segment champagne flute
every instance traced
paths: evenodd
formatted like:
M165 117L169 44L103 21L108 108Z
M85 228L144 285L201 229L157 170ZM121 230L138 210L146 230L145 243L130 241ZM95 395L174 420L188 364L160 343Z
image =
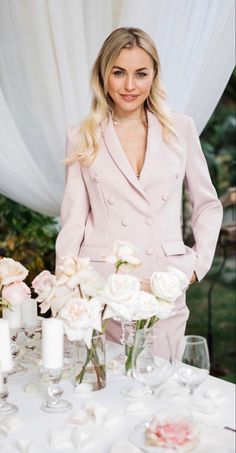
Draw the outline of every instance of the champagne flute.
M210 368L210 364L208 348L206 340L204 337L196 335L187 335L181 340L179 347L179 352L181 359L176 362L176 372L175 374L177 379L180 384L188 389L189 395L193 395L195 390L206 378L209 374Z

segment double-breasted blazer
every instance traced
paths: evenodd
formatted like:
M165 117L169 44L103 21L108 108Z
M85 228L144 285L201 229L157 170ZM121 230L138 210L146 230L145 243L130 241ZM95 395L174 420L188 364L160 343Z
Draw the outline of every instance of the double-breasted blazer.
M138 180L121 146L111 118L101 124L102 136L99 150L96 158L90 166L86 167L77 162L68 166L65 191L61 211L62 227L56 242L56 251L58 256L63 256L69 253L76 255L90 257L91 263L101 274L106 275L113 271L112 265L103 262L103 258L110 252L113 242L117 239L131 241L137 248L139 257L143 265L134 272L141 278L148 278L154 270L162 270L167 263L182 270L190 280L194 270L199 281L205 276L212 263L222 218L222 207L211 181L207 165L192 118L182 114L172 113L172 121L178 135L178 151L172 149L162 140L161 126L157 117L148 111L147 115L148 125L145 161ZM183 243L181 221L181 213L183 182L187 187L193 208L192 219L192 226L195 243L192 249ZM70 154L74 135L78 133L79 125L69 128L67 142L67 154ZM177 305L184 310L186 321L188 314L184 298Z

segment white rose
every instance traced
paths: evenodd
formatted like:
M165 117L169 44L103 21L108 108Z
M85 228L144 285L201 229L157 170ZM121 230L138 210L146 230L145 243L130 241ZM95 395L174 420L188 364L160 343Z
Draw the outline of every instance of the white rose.
M53 297L51 300L50 305L51 303L50 309L51 307L52 315L53 317L57 316L57 315L63 307L73 296L73 294L77 293L77 290L74 290L70 288L69 289L67 285L56 285L55 288L55 292Z
M140 282L138 278L134 276L123 274L111 274L108 278L107 283L104 290L102 294L102 298L107 306L104 315L104 319L116 317L128 320L132 320L136 302L134 301L137 299L137 295L140 289Z
M105 258L105 261L110 263L114 263L114 264L118 261L126 262L126 263L131 265L134 266L138 266L142 263L141 262L135 255L135 254L137 250L130 242L126 241L124 241L116 240L113 245L112 250L112 254Z
M92 267L90 265L90 259L85 257L86 258L79 258L72 255L68 255L58 259L56 267L56 276L58 283L62 285L65 284L69 287L73 289L81 283L86 282L90 279L92 271Z
M64 321L64 326L65 332L68 337L70 341L79 340L84 340L88 348L91 348L91 341L93 330L102 331L101 320L101 314L103 306L101 302L94 298L88 301L81 298L77 296L71 299L64 306L60 312L58 317Z
M144 291L139 291L136 298L135 303L135 308L133 318L133 320L135 320L150 319L153 315L158 316L158 305L156 297L153 295Z
M173 266L168 265L168 266L165 267L165 271L166 270L171 273L175 274L179 279L179 283L181 290L186 290L189 285L189 280L185 274L179 269L178 269Z
M4 258L0 259L0 289L2 285L8 285L12 283L21 282L25 279L28 274L28 270L20 263L11 258Z
M155 271L152 275L150 279L150 283L151 289L155 296L159 298L169 302L173 302L179 298L183 293L181 280L180 280L179 276L175 273L168 271L159 272L161 271Z
M105 286L105 281L97 272L93 271L89 280L81 284L81 288L83 296L86 297L95 297L100 295L100 294L103 290Z

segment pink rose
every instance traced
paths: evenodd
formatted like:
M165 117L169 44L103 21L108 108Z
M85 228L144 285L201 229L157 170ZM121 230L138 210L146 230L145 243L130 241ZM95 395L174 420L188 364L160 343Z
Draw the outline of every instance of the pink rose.
M172 448L178 446L182 448L181 451L185 451L185 447L187 448L187 452L190 446L192 447L196 445L199 441L198 434L198 426L193 424L193 422L186 417L181 418L181 416L175 415L165 417L160 414L158 418L153 420L150 424L146 431L146 441L147 445L158 446L156 447Z
M15 282L21 282L25 279L28 274L28 270L20 263L10 258L4 258L0 259L0 288L4 285L8 285Z
M40 273L32 282L32 286L35 291L38 295L37 301L42 302L47 299L49 301L51 300L54 295L55 291L55 284L56 284L55 280L56 280L54 275L52 275L49 271L45 270Z
M76 257L72 255L67 255L62 257L57 260L56 267L56 277L59 285L66 285L72 289L77 288L78 284L85 283L89 281L93 273L92 267L90 265L90 259L85 257L81 258Z
M30 288L23 282L17 282L9 285L5 285L2 290L2 299L3 299L12 305L16 305L21 303L24 299L29 298L30 298L30 293L31 295Z
M46 313L51 307L53 317L55 317L64 305L72 295L73 290L65 285L60 285L56 277L48 271L43 271L33 280L32 285L36 293L38 294L37 301L41 302L40 309L41 313Z

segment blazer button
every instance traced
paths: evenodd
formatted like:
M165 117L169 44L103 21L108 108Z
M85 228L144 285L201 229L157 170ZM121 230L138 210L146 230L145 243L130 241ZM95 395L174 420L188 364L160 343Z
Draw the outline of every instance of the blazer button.
M127 226L128 225L128 221L127 217L123 217L125 218L122 218L121 223L123 226Z
M169 199L169 195L167 193L163 193L161 196L161 197L163 201L167 201Z
M179 173L176 173L175 176L176 180L177 179L180 177Z
M146 255L150 255L149 256L153 254L153 249L148 247L146 250Z
M96 174L93 175L93 179L97 184L99 181L99 176Z
M152 225L153 223L153 218L152 217L148 217L145 219L145 223L148 225Z
M108 197L108 202L110 205L114 205L115 203L114 199L111 197L109 199Z

